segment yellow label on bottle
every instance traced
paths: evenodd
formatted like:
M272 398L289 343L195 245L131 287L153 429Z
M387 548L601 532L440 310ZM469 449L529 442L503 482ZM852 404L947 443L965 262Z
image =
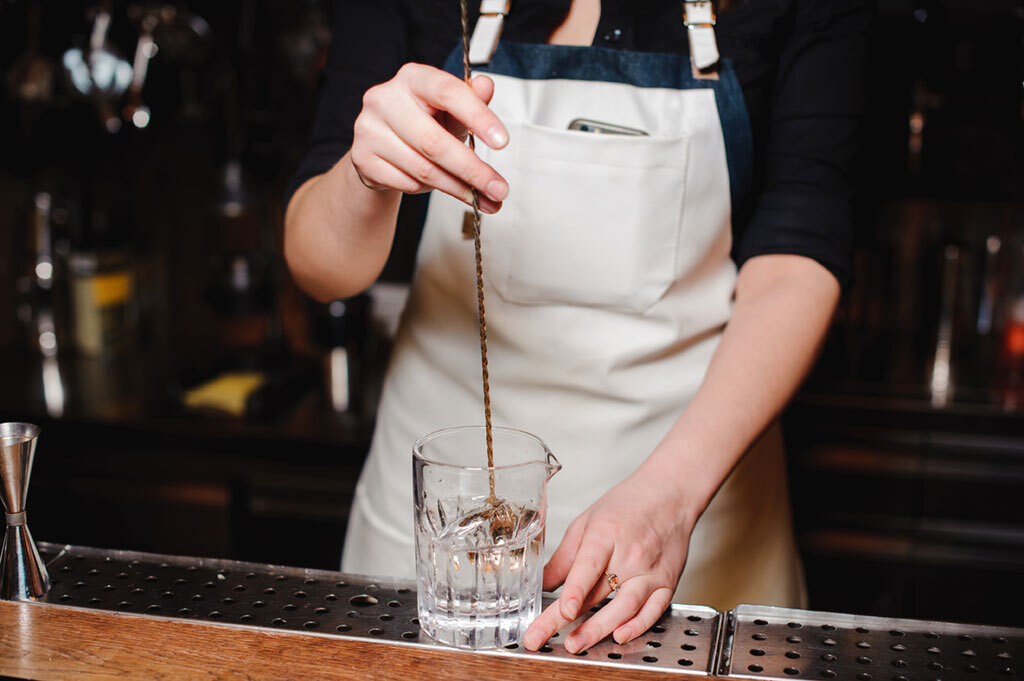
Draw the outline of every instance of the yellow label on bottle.
M95 306L102 307L124 303L132 296L133 278L130 272L115 272L117 273L97 274L90 278L92 301Z
M87 355L98 356L114 350L128 342L134 329L134 275L129 269L75 277L71 278L72 330L73 340L78 350Z

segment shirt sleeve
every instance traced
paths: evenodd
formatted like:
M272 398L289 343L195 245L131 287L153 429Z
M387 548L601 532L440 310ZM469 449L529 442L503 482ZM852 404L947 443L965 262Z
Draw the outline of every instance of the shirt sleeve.
M854 228L851 212L852 168L863 107L866 30L872 14L865 0L801 0L797 5L792 34L781 51L770 108L759 192L755 195L750 219L733 252L738 267L757 254L794 254L812 258L828 269L845 288L848 281Z
M329 170L348 152L353 140L353 123L361 110L363 93L371 87L390 79L407 59L408 32L400 0L348 0L336 3L332 42L320 94L318 107L309 144L296 172L289 183L284 197L286 206L298 188L306 181Z

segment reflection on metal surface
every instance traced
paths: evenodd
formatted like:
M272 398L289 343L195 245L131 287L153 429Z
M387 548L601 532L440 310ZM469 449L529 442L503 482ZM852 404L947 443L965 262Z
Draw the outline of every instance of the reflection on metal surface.
M752 679L840 679L908 681L912 679L1019 679L1018 667L1024 654L1024 632L1016 629L825 613L760 606L741 605L729 614L727 644L718 670L719 676Z
M449 649L421 633L417 614L415 581L347 575L334 572L216 560L186 558L43 544L55 585L43 600L49 604L194 620L213 621L228 625L298 631L406 645ZM608 639L580 655L568 654L561 644L568 632L563 631L538 652L528 652L516 645L478 654L541 658L566 664L635 669L680 675L708 676L714 665L721 618L716 610L700 606L673 605L647 634L622 646Z
M140 129L147 127L150 120L150 110L142 101L141 95L148 71L149 61L159 52L152 33L158 21L156 16L151 14L145 14L139 22L140 33L133 61L133 75L131 85L128 89L123 114L124 118Z
M936 408L946 407L952 398L954 388L951 359L953 338L953 330L957 285L957 276L960 257L959 247L948 244L945 249L942 282L941 308L936 347L930 382L931 403Z
M34 456L40 430L36 425L24 423L1 423L0 428L0 469L2 501L6 514L6 530L0 556L0 597L10 600L33 600L44 595L50 586L47 572L27 527L25 516L25 506Z
M44 307L37 312L38 347L42 355L41 374L44 403L48 415L55 418L60 418L64 414L65 398L65 391L58 360L58 347L56 331L52 312L50 308Z
M997 266L997 260L1002 247L1002 240L995 234L986 237L985 246L984 273L982 277L981 298L979 302L976 327L979 335L988 335L992 330L996 300L998 293Z
M344 412L349 408L350 402L349 383L350 375L348 350L344 347L335 347L330 350L328 357L329 395L332 407L337 412Z
M107 132L113 134L121 129L121 120L116 111L116 100L131 86L133 71L131 64L124 60L107 37L112 21L109 1L100 4L95 14L88 49L73 47L64 52L62 59L65 75L75 93L92 102L102 125Z
M53 265L51 226L51 214L52 196L47 192L39 192L35 195L34 202L35 206L33 224L35 255L36 261L33 271L35 275L35 283L40 289L49 291L52 287L54 270Z
M43 394L47 414L54 418L59 418L64 414L65 396L63 383L58 362L55 356L44 356L42 363L42 372Z

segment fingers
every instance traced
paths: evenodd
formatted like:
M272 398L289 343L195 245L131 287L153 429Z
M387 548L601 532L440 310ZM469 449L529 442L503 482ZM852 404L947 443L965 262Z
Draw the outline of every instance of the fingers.
M396 140L391 144L381 146L379 157L417 182L420 187L413 191L420 192L435 188L468 204L472 203L471 188L439 165L421 155L400 140ZM500 203L491 199L484 195L478 195L481 212L494 213L500 208Z
M562 585L570 569L580 544L585 523L582 517L569 525L561 542L544 568L543 577L543 590L550 591Z
M508 193L508 184L493 168L483 161L435 117L442 113L466 126L494 146L505 146L508 134L486 103L493 94L493 81L479 77L470 85L438 69L420 65L405 65L394 79L367 91L363 98L363 109L355 122L352 159L355 166L365 180L369 156L379 156L423 185L420 191L436 188L470 204L469 186L491 201L481 201L481 208L495 212Z
M385 119L398 138L424 158L466 184L475 188L494 201L503 201L508 192L508 185L502 177L458 139L451 134L432 117L416 110L414 104L392 110Z
M568 652L575 654L587 649L611 634L619 645L627 643L650 629L669 606L673 590L667 587L655 587L655 579L649 575L631 579L623 586L611 601L576 629L563 644ZM524 639L524 646L529 650L537 650L556 633L572 622L574 618L565 618L558 600L548 606L529 628ZM606 598L610 591L608 587L599 585L583 604L585 610Z
M536 650L548 640L557 632L573 621L576 617L567 617L560 598L549 605L545 610L531 625L526 634L524 642L525 647L530 650ZM578 608L580 613L585 612L608 597L612 591L604 580L596 584L594 588L583 601L582 607Z
M560 603L556 600L547 607L532 623L525 634L523 642L525 648L532 651L536 651L557 632L573 620L562 617Z
M564 643L565 650L574 654L586 649L595 644L623 625L623 622L631 622L649 599L651 593L658 591L651 576L641 576L627 580L609 603L602 608L571 634Z
M470 205L472 201L469 184L453 174L441 163L427 157L404 139L417 124L416 120L401 122L404 132L395 131L386 120L378 116L360 114L355 123L355 136L351 153L352 162L364 184L372 188L392 188L408 193L421 193L436 188ZM502 178L470 150L440 127L435 120L411 104L408 108L421 125L431 126L438 139L446 138L462 158L459 164L472 169L468 172L478 178L477 185L498 181L498 191L492 190L491 195L479 192L481 211L494 214L501 206L501 202L490 197L507 193L507 186ZM389 165L405 177L396 179L395 171L387 170L383 164Z
M488 77L484 75L479 75L471 79L470 85L473 91L485 104L489 104L494 94L494 82Z
M590 533L586 541L582 541L565 581L558 601L563 617L571 621L577 617L582 610L584 599L593 591L599 580L603 580L605 568L609 563L612 553L613 545L610 539L595 536L595 533Z
M490 78L481 75L472 79L470 85L473 91L485 104L489 104L494 94L494 83ZM445 128L454 136L459 139L464 141L468 133L466 126L453 116L446 112L442 120Z
M488 88L493 94L493 83L488 79L476 78L481 81L479 85L468 86L460 79L439 69L412 64L406 64L398 74L407 81L412 93L431 109L430 114L440 111L446 112L470 130L480 139L493 148L498 149L508 143L508 133L498 117L487 107L487 103L478 95L477 87L486 94Z
M585 613L613 594L612 590L606 579L602 579L595 585L593 589L584 601L580 610L581 614Z
M643 634L653 626L670 605L673 590L667 587L662 587L655 590L648 598L638 613L631 619L624 624L614 629L613 636L617 643L624 644Z

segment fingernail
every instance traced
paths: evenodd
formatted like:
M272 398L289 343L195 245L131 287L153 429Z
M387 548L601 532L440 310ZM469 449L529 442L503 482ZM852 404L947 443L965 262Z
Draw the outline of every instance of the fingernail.
M574 654L579 651L582 646L580 640L574 637L570 637L564 642L564 647L569 653Z
M577 616L580 605L579 601L576 599L570 599L566 601L566 617L573 619Z
M524 639L524 645L527 649L534 650L538 649L540 646L540 635L535 632L527 633Z
M503 181L497 180L492 180L487 186L485 191L488 197L495 201L503 201L506 197L508 193L508 186Z
M508 143L508 134L499 126L494 126L488 130L486 134L491 146L494 147L501 147Z

